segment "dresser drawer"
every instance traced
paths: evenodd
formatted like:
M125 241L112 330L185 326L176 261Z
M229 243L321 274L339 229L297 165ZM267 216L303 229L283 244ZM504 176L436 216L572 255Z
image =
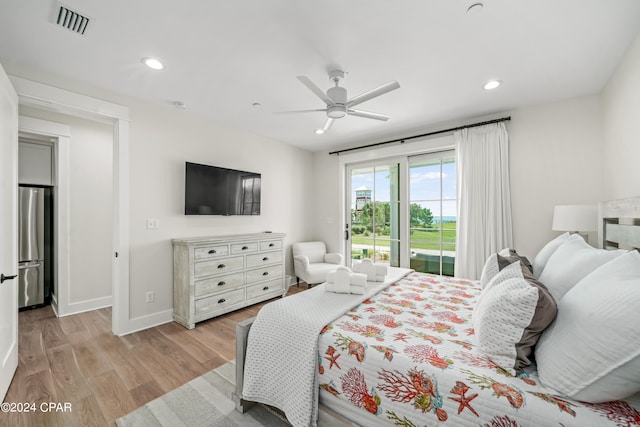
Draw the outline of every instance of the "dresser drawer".
M235 290L204 298L195 301L195 315L197 316L204 313L214 313L219 310L223 310L227 306L239 303L244 300L245 288Z
M253 285L247 287L247 291L246 296L247 300L257 297L261 295L276 292L280 294L284 290L283 283L283 278L279 278L274 280Z
M249 270L246 273L246 282L251 283L259 281L268 280L274 278L281 277L283 273L283 265L276 265L274 266L267 266L261 269Z
M228 245L217 245L213 246L209 246L196 248L194 250L194 255L196 260L206 259L218 257L225 256L229 255L229 249Z
M263 265L268 265L281 262L283 257L282 251L278 251L274 252L266 252L253 255L248 255L246 258L246 267L251 268Z
M194 273L195 277L201 277L216 274L223 274L234 271L241 270L244 268L244 256L237 257L225 258L208 261L204 261L196 262L194 266Z
M277 249L281 249L283 247L283 243L282 240L268 240L266 241L261 241L260 244L260 249L261 251L265 251Z
M204 295L226 291L230 289L244 284L244 273L242 272L219 276L197 281L195 283L195 288L194 293L196 297L200 297Z
M244 242L246 243L231 244L231 254L233 255L240 254L257 252L258 250L258 242Z

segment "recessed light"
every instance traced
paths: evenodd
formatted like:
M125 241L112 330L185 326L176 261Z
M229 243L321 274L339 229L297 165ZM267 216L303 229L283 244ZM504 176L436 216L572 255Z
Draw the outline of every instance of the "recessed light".
M155 70L161 70L164 68L164 64L158 60L154 58L151 58L147 57L142 59L142 63L146 65L148 67Z
M490 80L483 85L483 88L486 90L492 90L497 88L498 87L502 84L502 81L498 80Z

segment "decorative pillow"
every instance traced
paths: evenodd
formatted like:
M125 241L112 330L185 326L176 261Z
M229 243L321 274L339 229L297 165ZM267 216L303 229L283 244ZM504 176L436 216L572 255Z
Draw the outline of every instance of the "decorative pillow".
M491 280L502 270L509 265L517 261L521 261L532 272L532 268L531 264L527 258L519 255L514 249L506 248L495 254L491 255L486 261L482 271L480 281L481 289L484 289Z
M624 250L609 251L602 249L597 249L587 244L581 236L574 234L564 241L550 257L542 273L538 278L549 290L555 299L558 300L577 283L583 278L600 266L613 259L628 252Z
M640 253L633 251L625 254L600 267L582 280L558 302L558 318L543 334L535 351L540 381L567 396L583 401L595 403L623 399L640 391L640 294Z
M567 240L571 236L568 232L562 234L549 242L540 250L534 259L533 264L533 272L535 276L539 278L546 265L547 262L552 254L557 250L559 246Z
M530 358L534 347L544 329L554 320L557 309L555 301L544 285L537 281L528 268L519 260L505 268L493 278L483 291L474 309L472 317L478 349L500 367L514 375L524 367L531 364Z

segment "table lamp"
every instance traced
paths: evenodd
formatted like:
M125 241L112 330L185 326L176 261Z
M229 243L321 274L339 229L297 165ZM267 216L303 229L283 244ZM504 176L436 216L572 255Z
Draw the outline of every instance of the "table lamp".
M579 234L588 242L588 237L587 232L593 231L597 231L597 220L598 212L597 205L559 205L554 207L552 230L557 231L566 231Z

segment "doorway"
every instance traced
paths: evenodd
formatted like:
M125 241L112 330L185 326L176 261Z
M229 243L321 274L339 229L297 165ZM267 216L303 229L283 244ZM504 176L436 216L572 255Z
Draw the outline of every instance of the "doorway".
M129 175L129 111L126 107L83 95L17 77L10 77L11 82L15 88L19 98L20 107L32 107L90 119L109 124L113 131L113 213L111 257L112 301L112 332L117 335L123 335L137 329L129 317Z
M53 198L54 238L53 252L54 258L53 281L56 285L51 296L52 307L57 316L64 316L106 307L112 306L111 249L113 214L113 164L112 159L113 131L111 126L82 118L22 106L19 124L21 147L27 145L28 141L48 144L52 148L50 181L45 183L45 177L35 177L20 172L22 184L44 183L51 186ZM22 156L30 152L21 149L19 156L20 171L27 171L30 165ZM50 256L44 265L50 265Z

